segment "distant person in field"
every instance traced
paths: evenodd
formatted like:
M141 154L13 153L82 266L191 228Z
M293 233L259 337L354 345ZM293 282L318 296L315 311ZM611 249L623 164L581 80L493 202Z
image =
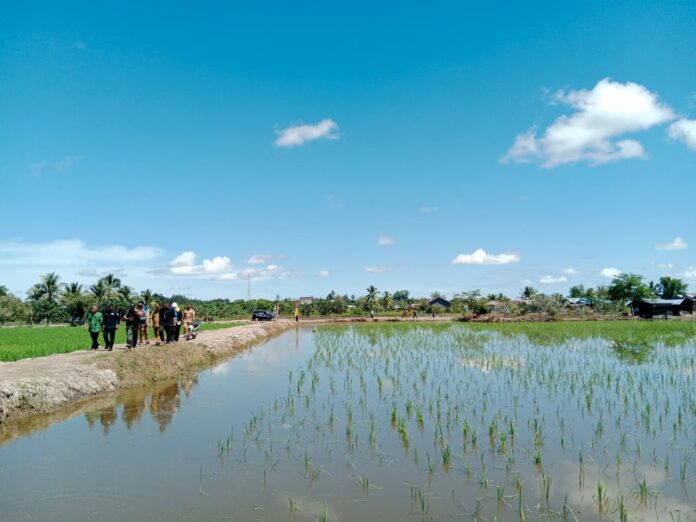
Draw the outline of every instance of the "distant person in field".
M150 320L150 324L152 325L154 340L155 338L155 344L158 345L164 340L163 334L160 330L160 320L161 316L160 311L160 306L156 304L149 314Z
M112 351L114 346L116 330L117 330L121 319L120 314L114 310L113 306L109 304L104 314L103 333L106 351Z
M417 319L417 312L415 308L413 310L412 317L414 320Z
M143 301L139 301L137 306L137 310L140 316L139 337L139 345L145 344L149 344L149 337L147 328L149 311L145 305Z
M196 318L196 313L190 304L187 304L184 312L183 313L183 318L184 332L186 335L189 331L189 328L192 327L193 323Z
M135 305L131 304L124 318L126 322L127 334L127 348L130 349L135 348L137 344L140 327L140 321L141 315Z
M99 333L101 332L103 324L103 316L101 312L99 312L96 305L92 305L90 310L86 316L86 327L91 337L92 342L91 346L91 350L99 350Z

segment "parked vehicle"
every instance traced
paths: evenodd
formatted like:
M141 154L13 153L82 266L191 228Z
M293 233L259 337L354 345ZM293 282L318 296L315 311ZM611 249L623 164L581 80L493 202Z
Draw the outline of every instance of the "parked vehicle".
M272 313L265 310L257 310L252 313L251 320L254 321L271 321L274 319L274 315Z

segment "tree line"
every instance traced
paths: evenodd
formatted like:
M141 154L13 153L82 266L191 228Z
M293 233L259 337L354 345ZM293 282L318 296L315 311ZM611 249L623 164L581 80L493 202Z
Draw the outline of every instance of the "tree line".
M201 318L217 319L247 317L256 309L273 310L278 304L280 315L289 316L294 312L295 299L289 298L241 300L217 299L203 300L180 295L167 296L147 289L139 291L123 283L115 274L107 274L88 286L75 282L63 283L56 272L41 275L40 280L27 291L26 298L22 299L10 293L6 286L0 284L0 323L81 322L92 303L102 308L111 303L116 308L126 309L130 303L142 301L148 306L164 302L176 302L180 305L191 304ZM647 282L641 274L619 274L607 286L587 287L581 284L570 287L567 297L561 294L545 294L530 286L525 286L514 299L501 293L483 295L478 289L454 294L451 299L450 312L462 314L485 314L491 311L493 302L496 310L508 313L544 313L552 315L562 312L568 298L580 298L599 313L618 313L626 311L626 302L635 299L648 299L657 297L670 299L682 296L688 291L688 286L682 279L664 276L656 282ZM324 297L301 303L299 309L301 316L362 315L370 311L396 315L407 307L427 314L441 310L429 303L430 299L442 296L435 291L429 298L415 298L406 290L380 292L375 286L370 285L363 296L340 295L333 291Z

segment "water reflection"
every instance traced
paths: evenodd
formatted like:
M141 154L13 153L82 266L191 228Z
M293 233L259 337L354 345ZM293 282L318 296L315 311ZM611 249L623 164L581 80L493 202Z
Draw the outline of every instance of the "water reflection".
M160 432L164 432L168 426L173 420L181 405L181 391L187 399L198 382L198 376L193 376L174 382L156 387L155 389L128 391L117 396L113 405L85 412L84 417L90 430L94 429L98 421L102 428L104 434L108 434L117 421L119 408L121 412L120 417L129 431L142 420L145 410L149 411L150 417L158 426Z

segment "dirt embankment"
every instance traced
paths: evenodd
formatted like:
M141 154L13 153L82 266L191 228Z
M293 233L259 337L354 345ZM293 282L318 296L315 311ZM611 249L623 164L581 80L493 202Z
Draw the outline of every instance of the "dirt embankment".
M112 353L82 351L8 363L0 363L0 423L33 414L50 414L66 408L86 398L163 380L175 378L187 372L209 366L217 360L233 355L252 344L275 335L293 326L295 322L280 320L275 322L255 323L232 328L202 332L196 340L169 345L156 346L151 345L129 350L122 346L116 347Z

